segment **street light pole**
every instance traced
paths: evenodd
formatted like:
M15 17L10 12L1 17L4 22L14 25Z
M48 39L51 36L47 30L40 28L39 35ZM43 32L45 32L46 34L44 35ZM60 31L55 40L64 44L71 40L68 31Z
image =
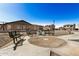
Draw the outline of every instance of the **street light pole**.
M55 20L53 20L53 35L55 35Z

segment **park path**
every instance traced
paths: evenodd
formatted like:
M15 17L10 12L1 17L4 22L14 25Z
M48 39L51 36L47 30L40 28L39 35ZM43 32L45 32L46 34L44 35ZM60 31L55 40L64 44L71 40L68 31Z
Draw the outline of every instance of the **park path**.
M50 49L48 48L41 47L34 45L30 44L27 40L30 38L27 36L25 36L26 40L27 41L25 41L23 46L19 46L15 51L13 51L13 47L14 45L13 44L5 48L1 49L0 50L0 56L49 56L50 54ZM75 34L68 35L58 36L56 37L64 40L68 43L66 45L56 48L51 48L51 51L59 55L64 56L79 56L79 42L73 41L68 40L71 39L79 39L79 32L74 32Z
M26 38L26 40L23 45L23 46L16 47L18 48L14 51L13 52L13 47L14 45L13 44L5 48L1 49L0 50L0 56L49 56L49 49L47 48L40 47L30 44L27 40L30 38L28 36L24 37Z
M70 41L74 39L75 40L75 39L79 40L79 32L74 32L74 34L61 36L59 36L57 37L63 39L68 43L66 45L58 48L55 48L51 49L52 51L62 56L79 56L79 42L76 41Z

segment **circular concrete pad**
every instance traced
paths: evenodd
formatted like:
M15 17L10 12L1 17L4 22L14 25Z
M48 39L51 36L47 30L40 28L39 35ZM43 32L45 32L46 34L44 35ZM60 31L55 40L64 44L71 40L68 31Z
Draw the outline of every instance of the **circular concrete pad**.
M53 36L40 36L38 37L33 37L28 40L29 42L30 43L38 46L50 48L56 48L62 46L66 43L64 40L57 38Z

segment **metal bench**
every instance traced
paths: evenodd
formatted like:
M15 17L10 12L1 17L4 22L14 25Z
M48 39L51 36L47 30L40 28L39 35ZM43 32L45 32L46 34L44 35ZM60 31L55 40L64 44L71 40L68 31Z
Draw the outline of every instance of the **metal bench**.
M18 33L15 31L11 31L13 32L9 32L10 39L11 37L13 39L13 43L16 45L12 48L14 48L15 51L17 47L18 46L22 46L23 45L23 41L26 41L20 37L23 35Z

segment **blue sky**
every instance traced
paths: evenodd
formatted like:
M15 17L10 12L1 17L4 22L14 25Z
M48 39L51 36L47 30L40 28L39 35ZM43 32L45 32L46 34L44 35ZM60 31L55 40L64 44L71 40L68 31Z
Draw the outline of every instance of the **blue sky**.
M8 3L6 4L2 4L1 2L0 7L0 22L4 22L2 21L6 22L11 21L21 20L24 20L31 23L36 24L42 25L49 24L53 24L54 19L55 21L56 26L60 26L64 24L71 24L75 23L78 24L79 22L79 4L75 3L76 4L71 3L73 4L63 3L20 3L14 4L16 3L12 4Z

